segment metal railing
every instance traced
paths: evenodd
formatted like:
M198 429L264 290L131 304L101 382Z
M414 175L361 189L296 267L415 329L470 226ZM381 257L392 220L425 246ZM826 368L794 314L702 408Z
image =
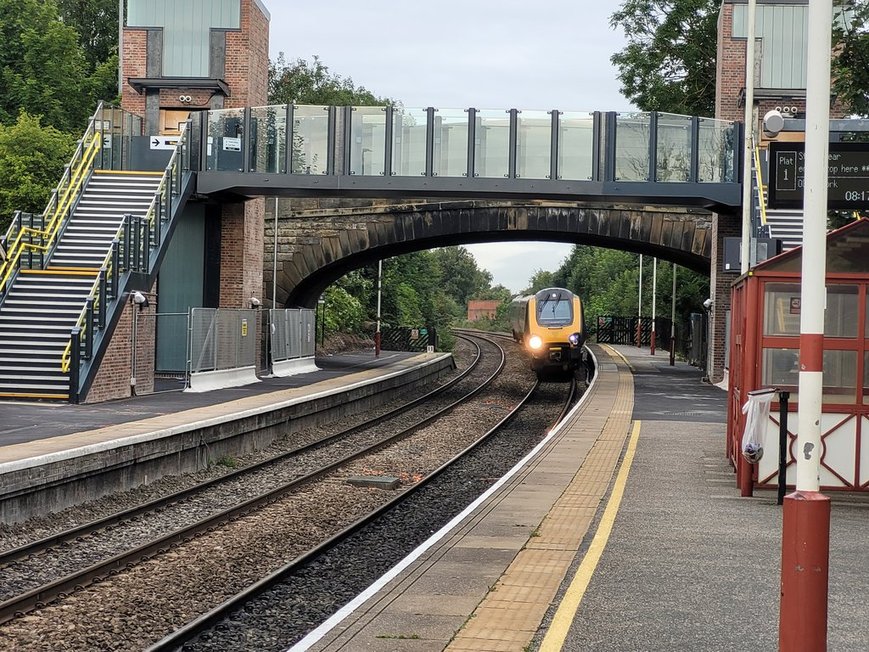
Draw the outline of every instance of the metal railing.
M40 228L25 226L14 218L4 239L7 252L6 260L0 263L0 295L4 294L12 278L20 267L21 258L26 251L40 253L40 266L42 265L78 196L85 181L93 168L94 161L102 143L102 133L97 127L97 117L102 113L103 105L101 101L96 112L89 120L88 126L61 178L60 182L54 190L42 215Z
M167 232L174 205L183 191L183 174L190 169L188 163L189 150L188 137L189 129L183 127L177 144L170 158L151 203L144 216L126 215L113 240L111 248L107 254L76 322L70 333L70 339L61 356L60 367L64 373L70 372L70 397L78 394L82 361L93 360L96 334L107 326L112 303L118 300L121 290L121 274L136 272L151 275L156 264L155 253L159 248Z
M188 374L192 374L255 366L256 346L257 310L251 309L191 308L189 326L189 346Z
M269 311L270 327L270 353L272 363L313 356L315 352L315 311L311 309L287 309L279 310L273 309Z

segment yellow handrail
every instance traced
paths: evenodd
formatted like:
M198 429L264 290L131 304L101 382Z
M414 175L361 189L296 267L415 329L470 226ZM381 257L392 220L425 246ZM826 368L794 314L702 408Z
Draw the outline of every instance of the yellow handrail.
M44 213L45 217L51 216L42 230L29 227L22 227L7 254L7 258L0 267L0 293L3 292L13 273L17 268L18 261L25 250L48 252L90 168L101 143L101 132L95 130L95 123L92 118L82 142L91 132L92 138L83 152L81 144L73 157L73 161L78 160L71 173L69 167L59 185L63 184L67 176L69 177L65 190L59 201L55 190ZM41 244L24 241L23 237L25 233L34 235L40 240Z
M765 226L767 225L767 220L764 196L763 191L762 175L761 171L760 162L759 148L755 145L754 152L755 172L758 197L758 201L761 213L761 224Z
M44 246L45 251L49 249L70 209L71 205L78 193L90 168L95 156L101 145L101 132L95 131L89 144L71 177L69 183L63 196L57 205L54 212L45 228L48 239Z

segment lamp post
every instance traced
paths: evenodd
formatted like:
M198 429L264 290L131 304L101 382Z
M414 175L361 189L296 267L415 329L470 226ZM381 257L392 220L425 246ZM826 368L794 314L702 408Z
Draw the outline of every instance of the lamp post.
M779 648L781 652L822 652L826 650L829 559L830 499L820 493L820 458L823 450L821 434L826 258L826 230L829 152L829 118L832 0L809 0L807 24L816 26L808 30L804 194L804 232L801 280L798 435L794 450L796 461L796 490L784 498L782 522L782 546Z
M639 281L638 304L638 316L636 330L636 345L638 348L642 346L642 339L641 335L642 329L642 297L643 275L643 255L640 253L639 264Z
M754 124L755 39L756 0L748 0L747 11L746 59L745 68L744 149L743 155L742 224L740 258L740 271L743 275L749 270L750 256L751 226L751 189L752 183L751 168L753 156Z
M652 303L652 316L650 346L650 351L651 355L655 355L656 349L656 295L657 273L657 260L656 256L653 260Z
M378 260L377 292L376 325L375 338L375 357L379 357L381 349L381 305L382 283L382 260Z
M675 263L672 263L672 283L671 306L671 321L670 344L670 355L669 362L670 366L675 366L675 352L676 330L676 287L677 267Z

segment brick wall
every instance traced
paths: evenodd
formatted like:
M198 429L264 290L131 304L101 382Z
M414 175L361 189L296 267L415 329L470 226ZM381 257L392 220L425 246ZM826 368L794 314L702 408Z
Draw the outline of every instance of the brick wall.
M262 298L263 284L263 241L264 199L257 199L246 202L224 205L221 218L220 307L248 308L250 297ZM226 109L267 104L269 28L268 19L253 0L241 0L241 30L227 31L224 79L231 89L224 105ZM95 402L131 396L130 379L133 375L132 362L132 341L133 307L128 305L124 310L86 401ZM151 306L137 315L136 393L142 394L153 391L155 336L156 320L153 316L157 297L152 297ZM147 29L125 28L123 48L123 79L148 77L147 58ZM173 88L159 90L160 109L187 109L208 104L214 93L210 90ZM122 107L131 112L144 117L146 106L145 96L124 83L122 90ZM191 95L190 103L178 101L179 95ZM257 338L260 339L260 329L256 328Z
M149 306L143 309L127 301L113 335L111 342L102 360L95 379L85 400L87 404L128 397L132 395L130 381L134 375L132 366L133 322L136 321L136 393L141 394L153 393L154 387L155 337L155 304L153 292Z

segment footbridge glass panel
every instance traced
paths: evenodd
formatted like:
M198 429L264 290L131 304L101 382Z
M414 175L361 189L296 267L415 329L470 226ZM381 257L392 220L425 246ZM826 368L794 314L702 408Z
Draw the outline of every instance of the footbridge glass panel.
M615 179L621 181L649 181L650 129L650 117L648 113L623 113L616 116L616 138Z
M433 175L445 177L468 177L469 110L442 109L434 111L433 146Z
M540 179L551 178L552 118L552 113L545 111L523 111L517 113L517 135L518 139L517 162L517 177L522 178Z
M692 118L688 116L662 113L657 118L656 131L656 152L655 181L666 182L685 182L689 180L690 176L692 154L691 137Z
M579 112L476 109L280 105L211 111L191 118L201 124L200 171L225 174L200 177L198 186L205 194L242 187L247 194L282 192L304 194L353 194L357 196L433 196L602 198L735 209L741 202L739 183L741 124L719 120L654 112ZM328 181L303 180L302 175L327 175ZM250 172L277 175L266 178L245 177Z
M392 173L399 176L422 176L426 174L426 149L428 125L428 113L426 109L412 108L404 108L393 111L392 142ZM435 143L439 142L436 137Z
M300 174L304 175L328 173L330 134L330 107L326 106L305 105L293 107L293 120L291 170L292 174Z
M699 182L733 183L736 179L736 152L738 147L737 136L737 124L721 120L706 118L698 118L698 131L697 140L699 152L698 159L698 178Z
M508 112L501 110L487 110L479 110L476 114L474 150L475 163L474 176L488 178L499 178L508 177L509 167L510 135L510 118Z
M287 133L287 105L276 105L263 107L253 107L250 111L250 126L251 130L250 145L250 171L264 173L285 173L287 169L286 153Z
M385 175L386 114L386 107L351 107L349 114L350 123L349 154L349 175L368 175L381 176Z
M558 120L557 143L557 178L572 180L592 180L594 176L595 122L594 114L579 112L564 112L557 116Z

